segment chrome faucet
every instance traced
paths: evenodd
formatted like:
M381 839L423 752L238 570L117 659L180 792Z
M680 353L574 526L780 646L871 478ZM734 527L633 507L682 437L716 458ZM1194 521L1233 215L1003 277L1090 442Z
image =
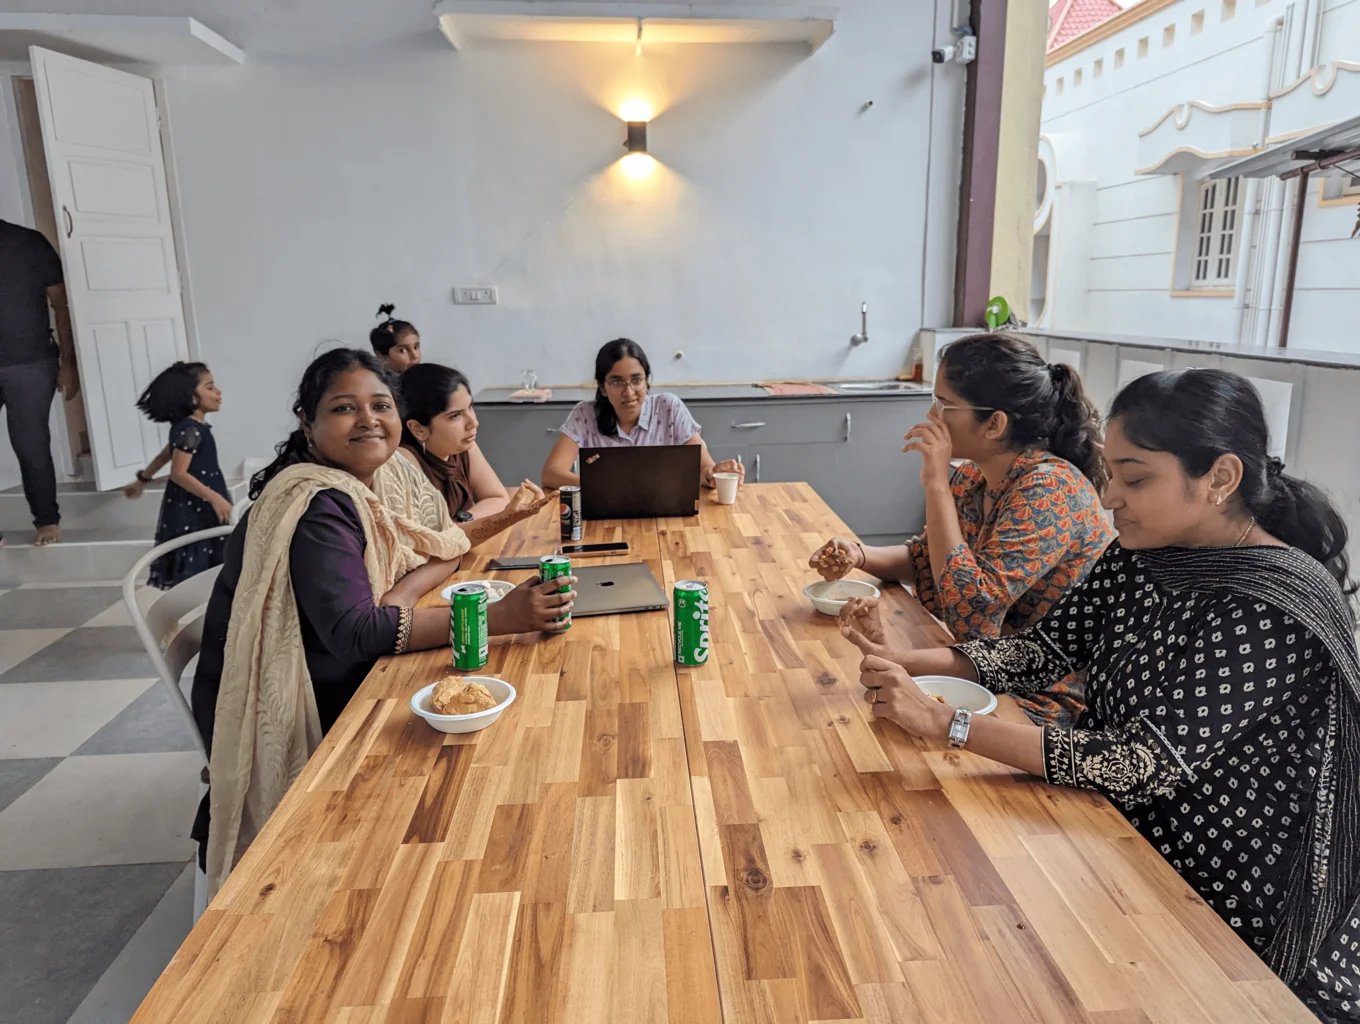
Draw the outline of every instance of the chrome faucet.
M850 338L850 344L852 348L868 343L869 339L867 332L867 302L861 302L861 327L860 332Z

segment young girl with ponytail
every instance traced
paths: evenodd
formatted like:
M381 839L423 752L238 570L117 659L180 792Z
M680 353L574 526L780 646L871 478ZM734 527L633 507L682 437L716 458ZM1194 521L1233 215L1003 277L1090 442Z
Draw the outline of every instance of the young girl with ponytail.
M393 318L395 304L385 303L379 307L378 316L386 318L370 331L370 345L387 370L399 375L422 361L420 334L409 321Z
M960 639L998 636L1035 623L1089 573L1114 535L1100 507L1100 490L1107 476L1100 455L1100 418L1070 366L1046 364L1031 343L1007 334L982 334L959 340L945 349L934 386L935 400L926 421L909 431L905 450L922 454L921 480L927 503L925 531L901 545L874 548L836 537L812 555L811 565L832 580L857 567L879 578L913 585L918 599ZM1027 695L1021 704L1035 719L1068 717L1081 708L1077 693L1060 681L1048 693ZM968 460L951 470L952 459Z
M1322 1021L1360 1019L1360 690L1344 520L1320 490L1288 473L1268 452L1268 431L1260 397L1247 379L1222 370L1192 369L1154 373L1130 383L1113 402L1103 453L1112 475L1103 497L1120 534L1087 578L1036 626L1010 636L969 641L952 648L903 652L886 648L872 608L859 607L842 631L865 652L860 678L874 713L921 737L943 739L955 713L923 695L911 676L939 673L973 678L995 692L1028 693L1074 671L1084 672L1088 710L1073 725L1040 727L988 718L960 722L960 746L1057 784L1101 792Z

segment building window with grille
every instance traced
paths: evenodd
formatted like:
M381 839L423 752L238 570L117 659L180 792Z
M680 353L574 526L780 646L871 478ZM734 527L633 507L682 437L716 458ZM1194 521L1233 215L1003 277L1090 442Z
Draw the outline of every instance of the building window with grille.
M1223 297L1232 295L1238 255L1242 189L1241 178L1195 180L1188 175L1182 177L1180 208L1173 273L1172 294L1190 297Z
M1230 288L1233 283L1237 229L1239 215L1238 204L1240 178L1210 179L1199 183L1196 223L1195 249L1190 284L1190 288Z

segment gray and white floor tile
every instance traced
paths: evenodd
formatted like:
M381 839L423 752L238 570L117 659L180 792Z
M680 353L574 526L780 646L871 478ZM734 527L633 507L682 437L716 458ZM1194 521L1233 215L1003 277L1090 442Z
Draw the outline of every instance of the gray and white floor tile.
M132 627L118 580L89 584L29 584L0 590L0 1022L15 1024L124 1024L188 933L192 917L194 843L187 837L200 796L200 758L190 729L159 680ZM159 595L143 586L137 596L143 609Z

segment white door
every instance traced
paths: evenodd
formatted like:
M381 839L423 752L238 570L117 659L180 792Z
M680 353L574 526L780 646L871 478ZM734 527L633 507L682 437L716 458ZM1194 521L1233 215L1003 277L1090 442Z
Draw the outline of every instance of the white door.
M161 449L166 431L147 422L134 406L138 396L155 374L188 352L153 81L33 46L30 51L87 415L92 458L98 488L105 491L125 484Z

